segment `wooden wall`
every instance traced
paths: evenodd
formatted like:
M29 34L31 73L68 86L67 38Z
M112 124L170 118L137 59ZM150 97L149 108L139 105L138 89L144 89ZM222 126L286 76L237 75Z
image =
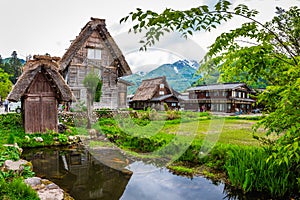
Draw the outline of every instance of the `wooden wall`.
M57 131L58 127L57 126L58 123L57 118L57 100L55 96L55 93L51 87L49 82L46 79L44 75L40 72L35 76L35 80L32 83L24 97L24 109L25 111L24 116L24 120L25 132L29 133L40 132L45 132L48 130L52 130Z
M69 72L66 79L68 84L77 100L86 101L86 89L83 84L83 81L86 75L93 69L95 73L99 75L103 81L102 88L102 94L101 98L100 103L94 103L95 107L117 109L115 108L126 107L124 101L126 105L127 86L126 89L126 96L123 95L124 88L124 84L120 83L119 85L117 82L118 75L117 72L117 68L113 66L113 59L108 49L105 45L99 34L95 30L94 32L76 54L71 63L69 67ZM94 48L101 49L101 60L87 60L87 48ZM125 99L119 99L120 97Z

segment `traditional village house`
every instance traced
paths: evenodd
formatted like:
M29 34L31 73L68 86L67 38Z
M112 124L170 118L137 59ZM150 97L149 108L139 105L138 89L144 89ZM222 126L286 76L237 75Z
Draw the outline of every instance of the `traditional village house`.
M134 109L145 109L149 107L158 110L164 110L164 104L166 104L169 108L170 109L179 109L180 107L178 97L177 97L179 93L173 90L168 84L165 76L161 76L163 77L159 77L150 79L143 80L140 86L139 86L130 103L130 107Z
M58 103L63 102L70 102L75 99L70 89L59 72L59 66L56 61L60 58L47 56L34 56L34 60L29 61L25 64L23 72L8 97L8 101L17 101L21 100L23 113L23 117L25 132L29 133L40 132L45 132L48 130L58 131Z
M80 33L72 43L63 56L60 62L60 70L67 83L70 87L77 100L86 101L86 89L83 84L85 76L92 71L97 74L102 81L102 96L99 104L94 103L95 107L109 108L114 109L127 107L127 103L126 99L128 82L120 79L120 77L132 74L131 70L126 61L122 53L106 28L105 20L103 19L92 18L82 29Z
M252 111L252 107L255 102L251 97L252 90L244 83L226 83L222 84L203 85L191 88L187 90L189 94L189 98L184 101L184 110L201 111L224 112L227 113L247 113Z

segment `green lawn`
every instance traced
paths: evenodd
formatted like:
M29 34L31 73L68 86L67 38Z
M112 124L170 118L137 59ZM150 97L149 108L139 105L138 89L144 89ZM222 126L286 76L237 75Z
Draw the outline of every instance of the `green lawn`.
M234 119L218 118L216 119L212 119L197 121L184 122L177 124L167 124L163 127L161 131L170 134L180 134L193 135L193 133L196 133L196 139L202 139L212 137L218 137L217 141L221 143L227 144L248 145L259 145L259 142L252 137L254 132L252 128L256 121L254 120ZM259 130L256 134L260 136L264 135L263 131Z

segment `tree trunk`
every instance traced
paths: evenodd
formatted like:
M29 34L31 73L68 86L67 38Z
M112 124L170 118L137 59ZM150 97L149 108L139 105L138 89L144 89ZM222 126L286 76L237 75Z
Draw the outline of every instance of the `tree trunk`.
M92 100L91 95L92 95L90 90L87 90L87 103L86 101L87 109L87 129L90 129L91 127L92 109L91 106L91 102Z

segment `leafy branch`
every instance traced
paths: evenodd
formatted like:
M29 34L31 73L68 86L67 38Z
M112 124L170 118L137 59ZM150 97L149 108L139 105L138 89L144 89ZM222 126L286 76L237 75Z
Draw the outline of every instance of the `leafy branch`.
M227 44L237 37L248 37L252 39L256 39L259 41L263 40L267 37L273 37L282 48L286 50L293 62L297 65L297 59L295 59L295 55L289 47L271 27L263 24L254 18L258 13L258 11L253 9L249 9L246 5L240 4L231 10L230 9L232 5L228 0L220 0L215 5L213 10L210 10L208 6L205 5L183 11L174 10L169 8L165 9L161 14L159 14L150 10L144 11L138 7L136 12L130 12L129 15L121 19L119 23L122 23L130 20L137 23L129 30L129 32L133 31L135 33L140 32L144 29L146 32L144 39L139 42L143 44L140 50L147 50L147 48L152 46L166 33L172 31L179 31L185 39L189 35L193 35L193 31L210 31L216 28L218 24L220 24L229 20L234 16L239 16L247 19L251 21L250 23L246 23L239 29L234 30L230 35L223 33L218 39L225 36L224 41L227 40ZM207 56L219 52L223 49L220 46L216 49L211 48ZM257 24L267 31L258 31ZM223 48L227 47L223 44Z

